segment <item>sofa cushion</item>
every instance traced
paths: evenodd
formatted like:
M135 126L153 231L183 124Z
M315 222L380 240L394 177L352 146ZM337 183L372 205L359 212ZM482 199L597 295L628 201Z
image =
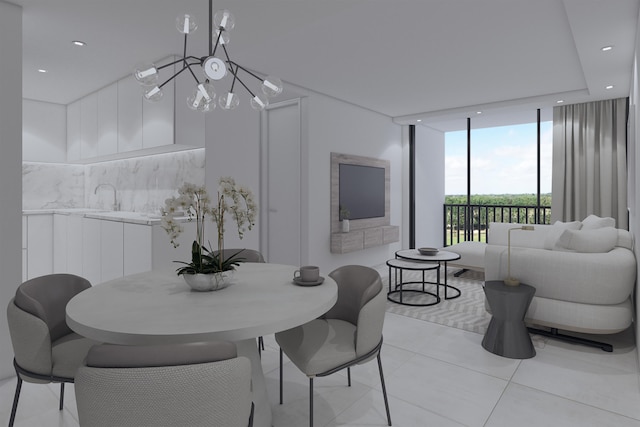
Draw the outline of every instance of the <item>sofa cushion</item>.
M488 234L488 243L490 244L507 246L508 242L509 229L515 229L511 234L511 246L516 247L524 247L544 249L545 245L544 246L547 233L553 226L533 224L534 230L532 231L517 230L527 224L507 223L490 222Z
M580 230L583 224L579 221L567 222L557 221L549 228L545 237L544 248L550 250L554 249L560 236L562 235L565 230Z
M599 217L592 214L585 218L582 222L582 230L596 229L606 227L615 227L615 219L610 217Z
M560 248L572 251L586 253L603 253L608 252L614 248L618 240L618 230L612 227L606 227L602 228L581 230L565 230L559 238L556 245Z

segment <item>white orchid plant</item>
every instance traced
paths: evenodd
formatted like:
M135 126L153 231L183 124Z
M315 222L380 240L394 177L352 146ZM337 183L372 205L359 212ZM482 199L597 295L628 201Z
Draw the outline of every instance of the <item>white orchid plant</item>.
M223 255L224 243L225 221L229 215L236 224L239 238L243 238L246 231L252 229L255 224L257 208L252 192L247 188L236 184L232 177L222 177L219 181L219 186L214 206L205 187L189 183L185 183L178 191L178 197L171 197L165 201L165 206L162 210L162 226L169 236L174 248L179 246L177 239L184 230L183 226L176 220L176 216L188 216L189 221L196 220L196 239L192 245L192 259L190 263L179 261L175 261L185 265L177 269L177 274L215 273L234 269L243 260L238 256L242 250L225 259ZM204 246L205 225L207 214L217 226L218 252Z

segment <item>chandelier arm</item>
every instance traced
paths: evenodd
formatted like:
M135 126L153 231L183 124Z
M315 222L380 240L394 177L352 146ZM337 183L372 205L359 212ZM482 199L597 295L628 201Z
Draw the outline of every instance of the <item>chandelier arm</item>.
M234 81L236 80L240 82L243 87L249 92L252 97L254 97L256 96L247 86L238 76L237 73L237 67L235 71L234 71L232 67L229 68L231 69L234 76Z
M199 80L193 71L191 67L191 65L196 65L194 64L190 64L186 63L186 67L184 68L188 68L191 74L195 80L197 84L200 84L200 82Z
M211 56L215 56L215 54L219 45L220 45L220 39L224 30L225 29L220 29L220 30L217 37L215 45L210 55ZM226 54L226 50L225 48L225 52Z
M187 40L188 34L185 33L184 36L183 54L183 58L186 58L187 56Z
M241 69L255 78L261 81L265 80L254 73L242 66L234 62L229 60L229 64L230 63Z
M176 73L161 84L157 87L161 88L182 73L185 69L190 68L186 66L179 71L177 72ZM182 59L179 61L175 61L178 62L182 61ZM170 65L169 63L168 65Z
M185 58L181 58L177 60L167 64L157 67L156 66L157 70L161 70L169 66L174 65L179 62L183 62Z

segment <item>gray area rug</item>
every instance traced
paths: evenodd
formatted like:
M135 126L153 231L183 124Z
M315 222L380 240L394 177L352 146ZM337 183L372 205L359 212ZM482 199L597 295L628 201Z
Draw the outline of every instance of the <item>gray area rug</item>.
M451 268L447 279L449 284L461 290L461 296L454 299L444 300L444 288L440 287L441 302L432 306L422 307L404 306L387 300L387 312L414 318L477 333L484 334L490 321L491 317L485 310L484 305L485 298L483 289L484 273L469 270L458 277L454 277L453 273L459 270ZM403 301L414 302L424 301L429 303L435 299L431 296L412 293L404 293ZM422 273L404 270L403 277L404 282L422 280ZM424 278L428 282L435 282L436 276L435 271L427 271ZM380 270L381 275L385 289L388 289L389 274ZM404 289L421 289L422 285L412 284L404 287ZM427 284L426 290L435 293L435 285ZM449 290L449 296L456 293ZM395 283L393 276L391 284ZM397 299L397 294L393 297Z

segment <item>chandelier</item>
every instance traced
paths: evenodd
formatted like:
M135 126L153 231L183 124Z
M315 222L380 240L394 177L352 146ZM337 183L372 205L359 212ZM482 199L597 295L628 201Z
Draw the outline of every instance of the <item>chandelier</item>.
M187 43L188 35L193 33L198 27L192 15L186 14L177 17L176 22L177 30L184 35L184 45L182 58L161 66L157 66L152 63L144 63L137 66L133 73L135 78L143 87L143 97L150 102L159 101L163 96L163 87L185 71L192 76L195 81L195 86L191 94L187 99L187 106L193 110L206 112L213 110L216 106L216 91L211 81L219 81L229 74L233 76L229 91L217 97L217 103L223 110L231 110L237 107L240 101L234 90L237 82L251 95L250 104L253 109L260 111L267 107L269 103L269 98L279 95L283 89L282 81L273 75L263 78L232 60L227 49L230 40L228 32L235 27L235 17L227 10L221 10L213 14L212 0L209 0L209 33L208 54L201 57L187 55ZM160 70L181 63L183 67L163 82L158 85ZM247 76L257 79L260 83L261 93L252 90L240 77L241 72ZM200 68L206 78L202 81L197 77L193 67Z

